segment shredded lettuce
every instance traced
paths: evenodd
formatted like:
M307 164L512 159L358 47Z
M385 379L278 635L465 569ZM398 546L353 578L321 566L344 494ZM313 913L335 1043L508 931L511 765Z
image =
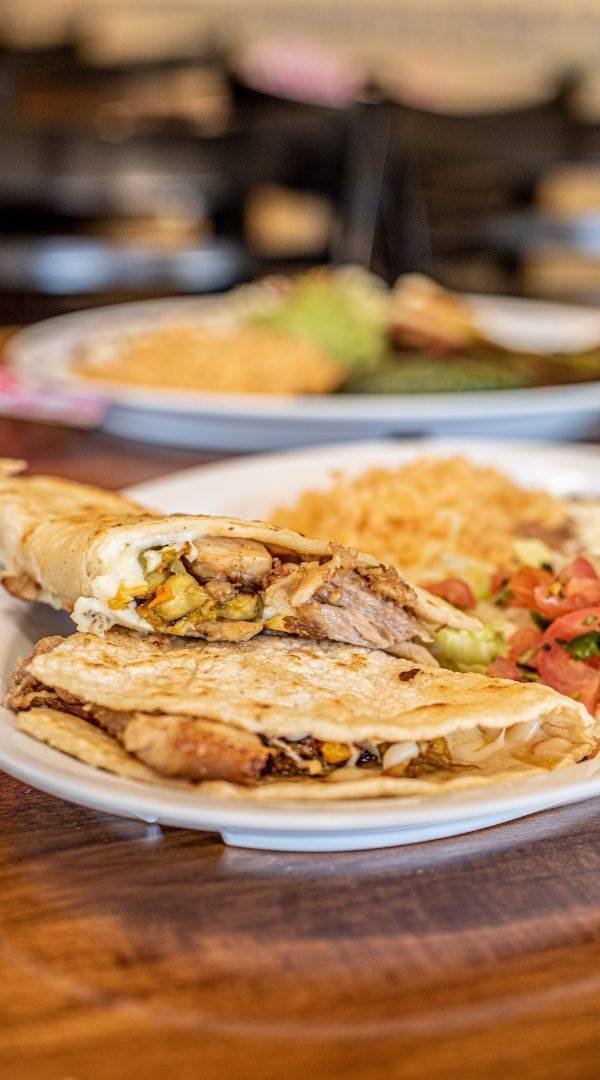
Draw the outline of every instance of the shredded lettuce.
M547 565L552 563L553 557L553 553L546 543L536 538L524 538L513 541L512 547L517 560L523 565L530 567L538 567Z
M495 658L507 653L504 635L499 631L486 625L481 631L471 631L446 627L434 634L434 652L441 665L455 671L484 673Z

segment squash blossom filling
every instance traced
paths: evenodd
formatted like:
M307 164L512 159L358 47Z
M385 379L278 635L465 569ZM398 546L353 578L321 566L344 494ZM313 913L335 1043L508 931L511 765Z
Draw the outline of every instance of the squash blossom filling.
M234 585L225 579L216 578L203 583L190 572L191 568L188 557L193 549L187 542L181 549L170 547L159 550L152 549L140 556L146 584L129 587L121 583L108 606L115 611L122 610L134 603L138 614L146 620L152 628L162 630L167 626L172 634L187 634L201 628L203 623L225 620L235 622L255 622L261 619L264 605L260 594L243 585ZM156 555L161 557L155 569L148 569L157 562Z

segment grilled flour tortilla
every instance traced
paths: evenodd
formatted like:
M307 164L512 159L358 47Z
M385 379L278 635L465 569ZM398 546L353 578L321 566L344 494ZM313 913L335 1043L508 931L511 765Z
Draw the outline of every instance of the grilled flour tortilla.
M159 517L118 495L49 477L0 477L0 559L5 567L4 584L14 596L40 600L71 611L79 630L103 633L114 624L141 631L237 642L247 640L264 630L321 640L327 639L394 651L423 663L436 663L425 647L431 640L430 630L445 626L476 629L480 623L441 600L406 583L395 570L378 564L372 557L264 523L218 517L175 515Z
M563 766L580 760L594 751L595 722L580 704L542 686L419 667L387 653L344 645L262 636L240 644L194 642L111 629L104 637L88 634L44 639L17 672L5 703L18 713L24 730L66 752L107 770L148 780L158 776L206 782L201 789L223 794L249 793L258 798L303 798L332 799L437 792L468 788Z

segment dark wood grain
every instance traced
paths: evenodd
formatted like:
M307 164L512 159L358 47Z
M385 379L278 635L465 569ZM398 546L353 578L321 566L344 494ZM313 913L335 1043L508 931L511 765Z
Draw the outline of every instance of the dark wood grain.
M0 419L0 455L24 458L29 462L30 472L41 472L90 483L113 489L132 485L166 473L215 460L220 455L198 451L189 451L132 442L112 437L100 431L90 431L18 420Z
M463 837L407 848L349 854L299 855L227 850L215 836L153 827L87 811L52 798L3 775L0 787L0 1073L2 1080L227 1080L242 1077L252 1080L351 1080L396 1077L502 1080L507 1077L590 1078L598 1074L600 973L600 804L593 801ZM33 468L116 487L208 459L208 455L169 451L122 442L100 435L0 420L0 453L28 457Z

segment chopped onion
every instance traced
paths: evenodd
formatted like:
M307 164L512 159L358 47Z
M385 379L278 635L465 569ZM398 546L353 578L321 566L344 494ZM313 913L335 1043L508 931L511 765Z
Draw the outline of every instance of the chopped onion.
M457 732L453 734L450 747L452 760L462 764L477 764L503 748L506 730L501 728L495 738L490 741L486 741L484 733L479 727L471 731Z
M544 720L539 718L529 721L523 721L512 726L507 733L507 738L511 743L516 742L523 743L528 742L535 738Z
M383 756L382 767L384 773L388 773L394 768L419 755L419 745L415 742L401 742L392 744L388 747Z

